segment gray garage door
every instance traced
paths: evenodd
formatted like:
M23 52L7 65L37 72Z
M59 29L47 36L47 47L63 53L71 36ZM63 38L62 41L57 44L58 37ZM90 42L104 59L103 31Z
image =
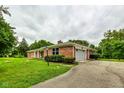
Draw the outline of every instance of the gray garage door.
M76 55L75 53L76 59L76 61L81 61L85 60L85 52L81 50L76 50Z

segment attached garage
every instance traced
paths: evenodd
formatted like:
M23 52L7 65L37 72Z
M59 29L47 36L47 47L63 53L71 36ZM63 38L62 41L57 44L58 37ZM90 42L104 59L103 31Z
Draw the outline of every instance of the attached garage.
M85 51L77 49L76 50L75 55L76 61L81 61L85 60Z

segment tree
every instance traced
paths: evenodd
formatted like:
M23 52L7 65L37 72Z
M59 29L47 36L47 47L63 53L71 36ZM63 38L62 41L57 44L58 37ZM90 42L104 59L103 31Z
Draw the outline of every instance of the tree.
M8 10L9 8L8 7L4 7L2 4L0 7L0 17L3 17L3 13L8 15L11 16L11 15Z
M20 54L26 57L27 55L26 51L30 49L29 48L26 40L24 39L26 38L23 38L18 47L19 54Z
M103 38L99 44L99 47L98 50L99 48L98 52L102 54L100 55L104 58L119 58L117 59L123 58L124 54L123 50L124 51L123 47L124 45L124 29L119 29L121 30L116 31L118 30L112 30L114 31L109 30L106 32L105 32L104 36L104 40Z
M13 35L15 34L13 30L13 27L9 26L11 25L4 21L6 20L3 18L3 13L8 15L11 16L11 15L8 10L8 7L4 7L2 4L0 7L0 51L1 49L0 54L1 57L5 56L10 55L11 51L12 51L12 47L16 44L16 37Z
M14 45L15 46L16 45L16 41L17 41L15 36L13 35L15 34L12 27L10 26L11 25L4 21L6 20L4 18L0 16L0 55L1 57L10 55L11 52Z
M112 58L124 59L124 52L123 54L124 48L124 40L122 41L117 41L113 42L113 51L114 51L112 55L114 57Z
M84 40L69 40L69 42L71 42L79 44L85 46L89 46L89 45L88 41Z
M31 49L35 49L40 47L36 46L38 45L36 39L35 42L30 45L29 48Z
M54 44L50 42L45 40L41 40L37 41L35 39L35 42L30 45L30 49L35 49L47 46L53 45Z
M119 29L121 30L116 31L118 30L112 30L114 31L109 30L106 32L104 34L105 39L110 40L124 40L124 29Z
M95 48L95 45L91 44L88 46L91 48Z

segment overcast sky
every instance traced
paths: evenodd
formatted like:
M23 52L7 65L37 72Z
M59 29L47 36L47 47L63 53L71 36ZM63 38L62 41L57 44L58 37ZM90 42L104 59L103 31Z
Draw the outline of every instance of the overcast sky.
M7 16L5 16L5 18L12 26L16 27L15 31L20 41L23 36L26 40L27 40L29 44L37 40L43 39L48 40L51 42L55 43L59 40L66 41L70 39L77 39L86 40L93 44L97 45L103 37L104 32L105 32L109 29L117 29L124 28L124 6L33 6L27 5L29 6L9 6L9 10L12 16L11 17Z

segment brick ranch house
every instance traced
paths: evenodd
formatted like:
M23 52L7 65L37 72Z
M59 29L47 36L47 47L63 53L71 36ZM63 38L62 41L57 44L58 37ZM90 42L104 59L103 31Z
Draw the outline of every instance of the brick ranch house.
M91 54L94 50L88 47L77 44L76 43L68 42L62 43L64 42L58 42L58 44L49 46L47 47L41 47L41 48L28 51L27 52L27 57L30 58L45 58L45 56L54 55L64 55L66 57L71 57L75 58L76 61L82 61L90 59L90 56Z

